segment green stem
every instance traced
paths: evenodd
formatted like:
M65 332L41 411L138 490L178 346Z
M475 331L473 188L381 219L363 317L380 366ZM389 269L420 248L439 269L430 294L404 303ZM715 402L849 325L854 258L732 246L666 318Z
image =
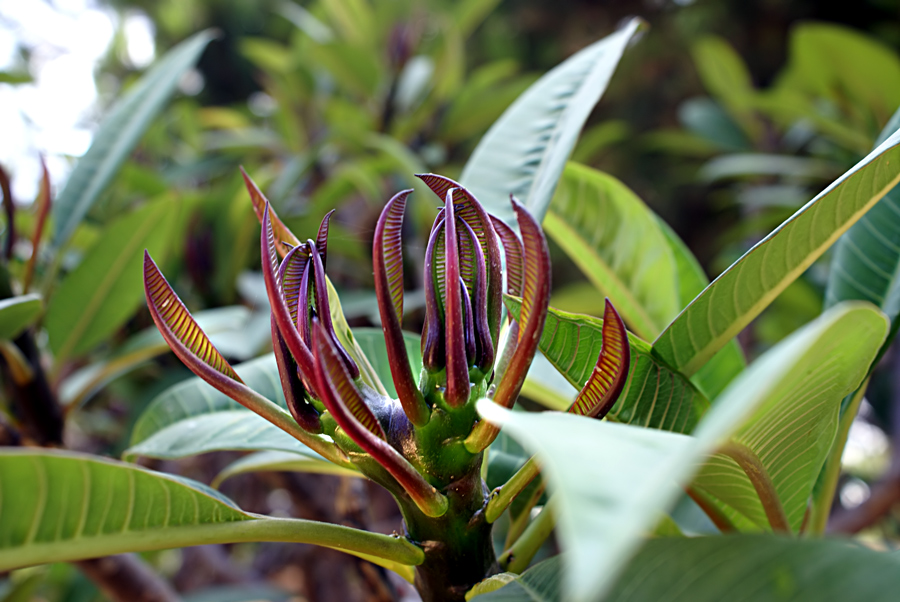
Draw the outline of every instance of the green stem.
M511 477L507 483L493 491L485 510L485 517L488 523L492 523L496 521L515 499L539 473L540 469L533 456Z
M760 499L770 525L775 532L790 533L791 529L781 501L768 473L758 456L747 446L732 441L725 444L719 449L719 453L727 456L736 462L745 473L753 485Z
M553 509L554 502L552 498L543 508L539 515L531 522L522 535L513 545L500 556L498 560L503 570L514 573L521 573L528 567L537 552L552 532L555 525Z
M821 487L814 493L811 513L808 523L807 532L813 535L822 535L825 531L841 471L841 459L849 434L850 428L857 414L869 382L869 377L858 387L840 421L837 435L825 463Z
M503 549L507 549L515 543L522 534L530 522L531 512L543 495L545 490L545 486L542 482L535 490L530 498L521 509L518 515L513 517L511 512L511 519Z
M108 536L87 537L13 547L0 550L0 570L4 571L38 564L69 561L105 556L126 552L138 552L210 544L226 544L248 542L285 542L315 544L352 554L391 568L397 565L417 565L424 561L424 554L421 549L403 538L367 532L339 525L299 519L283 519L253 515L250 520L139 531Z

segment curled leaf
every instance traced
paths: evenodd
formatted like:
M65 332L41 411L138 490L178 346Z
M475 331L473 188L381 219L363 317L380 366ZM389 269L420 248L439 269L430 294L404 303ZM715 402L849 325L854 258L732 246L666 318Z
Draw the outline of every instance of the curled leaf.
M299 245L300 241L280 219L270 205L268 200L242 167L241 166L240 170L250 195L254 212L262 225L264 215L268 213L272 226L275 237L279 244L276 247L277 252L282 258L286 255L289 248Z
M445 344L447 373L445 399L450 407L459 407L467 402L469 394L469 377L466 357L459 254L456 218L452 197L453 189L449 189L445 209L446 215L444 232L445 252L445 285L446 289L445 306Z
M602 334L602 347L597 363L590 377L570 408L569 412L586 416L602 418L610 411L620 395L626 382L631 359L630 348L624 323L610 301L606 298Z

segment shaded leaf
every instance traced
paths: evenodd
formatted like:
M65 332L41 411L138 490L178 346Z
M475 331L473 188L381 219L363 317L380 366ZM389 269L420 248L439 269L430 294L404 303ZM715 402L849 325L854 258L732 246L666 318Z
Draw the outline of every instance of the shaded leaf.
M213 487L217 488L226 480L236 475L249 473L270 471L327 474L342 476L361 477L360 473L331 463L310 450L299 450L294 452L278 451L261 451L246 455L225 467L215 478L212 483Z
M15 338L38 318L43 307L41 297L36 294L27 294L0 300L0 340L10 340Z

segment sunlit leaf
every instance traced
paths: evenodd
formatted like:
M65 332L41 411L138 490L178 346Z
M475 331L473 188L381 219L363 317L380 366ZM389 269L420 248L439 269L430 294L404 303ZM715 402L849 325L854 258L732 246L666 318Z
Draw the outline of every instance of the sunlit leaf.
M41 297L36 294L27 294L0 300L0 340L7 340L16 338L20 333L37 319L43 307Z
M900 132L894 134L868 156L847 172L733 264L694 300L654 342L652 352L686 375L692 375L766 307L849 228L900 181Z
M515 195L540 222L543 217L561 173L585 121L609 83L613 72L626 46L638 28L640 21L635 19L613 34L582 50L543 76L511 105L484 136L470 157L460 178L461 183L471 190L488 211L510 224L514 222L508 203L510 194Z

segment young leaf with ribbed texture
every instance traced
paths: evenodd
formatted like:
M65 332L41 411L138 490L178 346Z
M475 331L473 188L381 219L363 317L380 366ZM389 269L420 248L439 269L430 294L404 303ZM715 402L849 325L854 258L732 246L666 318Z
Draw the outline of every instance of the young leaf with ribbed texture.
M778 390L769 395L765 403L731 437L731 443L744 446L757 457L771 480L787 519L789 528L795 532L800 529L814 484L829 452L837 432L841 402L844 396L853 391L867 372L874 357L872 350L879 348L885 336L884 317L873 311L860 314L855 323L852 338L824 342L810 353L809 368L786 379ZM751 530L770 528L769 520L748 476L729 453L715 453L703 466L695 478L693 487L725 504L727 513L739 528Z
M36 294L27 294L0 300L0 340L10 340L16 338L20 333L34 322L40 314L43 307L41 297Z
M900 186L895 186L840 238L836 244L825 295L825 308L830 307L842 301L857 299L868 301L878 306L892 320L891 334L885 344L885 350L900 327L900 323L897 319L900 314ZM876 147L900 127L900 109L899 108L879 136Z
M172 237L180 235L172 228L177 222L177 215L182 209L174 200L166 198L148 204L111 222L103 231L101 238L87 253L77 267L64 277L48 304L44 323L49 337L50 347L59 361L87 352L111 335L131 317L140 305L142 296L141 267L144 251L148 250L162 260L168 254Z
M269 205L269 214L274 234L277 241L276 250L279 256L284 257L290 248L300 245L300 241L280 219L273 209ZM251 198L253 208L256 215L261 224L263 223L263 218L266 208L269 204L268 200L255 183L241 166L241 173Z
M823 361L823 350L848 349L834 369L842 374L831 377L852 390L864 376L867 365L880 346L888 326L883 315L868 304L855 303L836 306L768 351L731 383L690 436L596 420L570 414L510 412L486 400L478 401L478 410L486 420L502 425L504 431L537 455L557 504L557 535L564 552L564 588L571 602L593 602L601 600L645 535L656 524L659 513L667 510L699 467L698 462L715 452L738 429L751 423L756 412L778 402ZM853 345L858 329L870 333L859 346ZM616 458L614 462L584 462L582 458Z
M208 30L194 35L172 49L144 74L114 106L101 123L87 152L80 158L55 202L52 210L54 221L53 247L58 249L64 245L131 153L146 130L175 91L181 78L197 61L214 34Z
M542 220L566 161L586 120L606 88L625 48L639 27L640 21L634 18L618 31L578 52L539 79L510 106L483 137L468 160L459 181L474 193L487 210L510 224L514 222L508 201L511 194L521 201L538 221Z
M512 407L518 396L539 344L544 329L550 295L551 265L547 243L537 222L523 205L511 199L522 235L524 252L523 296L518 317L518 341L507 341L507 345L515 344L514 351L502 375L492 398L497 403L503 407ZM490 444L499 432L497 427L483 420L475 428L466 440L467 449L474 453L482 450Z
M590 417L599 418L606 416L613 405L618 399L625 385L630 363L630 346L624 323L609 300L607 298L602 329L602 346L597 362L585 385L576 398L569 412Z
M520 296L522 290L524 262L522 244L517 235L506 223L491 215L492 224L501 242L504 252L506 270L507 290L508 294Z
M792 282L798 277L848 229L900 181L900 132L896 132L881 145L822 192L733 264L694 300L666 329L653 344L653 353L687 376L693 375L719 350L758 315Z
M683 433L691 433L709 407L709 401L685 378L651 355L649 344L633 335L628 336L631 358L627 379L622 392L608 418L613 421ZM540 350L555 368L579 391L584 387L591 375L602 348L603 336L603 320L589 316L567 313L549 307L547 321L540 342ZM508 296L506 302L512 316L519 316L520 301Z
M445 203L444 244L445 286L444 309L445 348L446 362L446 385L445 400L452 407L458 407L468 402L470 386L465 346L462 298L462 288L461 284L458 227L453 196L453 189L448 189Z
M323 402L345 434L384 468L394 478L422 512L431 517L442 516L448 509L448 499L437 491L403 456L387 443L383 429L363 400L359 391L351 380L330 337L319 322L313 324L313 336L316 361L316 383Z
M0 570L6 571L36 564L86 559L127 552L155 550L206 544L260 541L280 541L317 544L355 554L391 568L395 564L417 564L423 561L422 551L405 540L329 524L297 519L275 519L242 511L226 498L200 483L99 457L63 451L10 449L0 455Z
M900 557L895 553L872 550L864 546L841 540L803 540L757 535L691 538L658 538L649 540L631 561L603 602L719 602L723 600L739 600L743 602L771 602L775 600L789 600L793 602L843 602L847 600L865 600L869 602L893 602L900 587ZM499 590L472 599L478 602L557 602L561 601L562 558L555 557L536 565Z
M349 477L362 477L361 472L333 464L310 450L298 451L293 452L281 451L260 451L249 454L233 462L220 471L211 483L211 487L218 488L224 481L237 475L260 472L293 472L315 474L326 474Z
M543 222L544 232L560 246L601 293L609 297L633 332L645 340L653 340L681 310L675 259L665 236L649 208L626 186L613 177L588 167L569 162L566 167Z
M415 425L420 426L428 422L430 413L411 370L407 350L401 328L402 323L404 290L403 283L402 230L406 201L412 189L400 192L387 202L376 225L373 244L373 266L376 293L392 378L390 380L394 385L405 414Z

